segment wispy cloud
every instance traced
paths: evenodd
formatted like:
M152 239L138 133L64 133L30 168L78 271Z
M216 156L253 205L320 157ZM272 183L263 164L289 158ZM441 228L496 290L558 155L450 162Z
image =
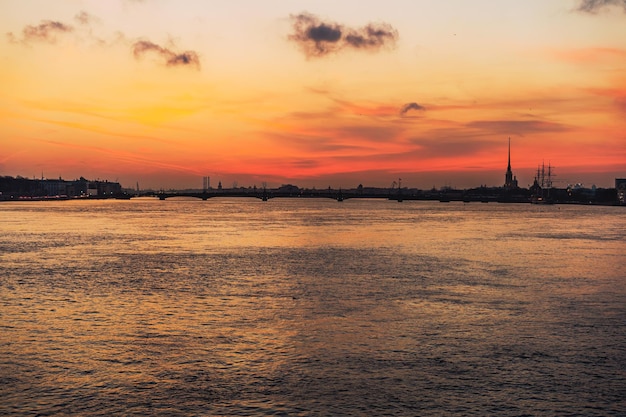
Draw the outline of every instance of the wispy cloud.
M622 87L604 88L590 88L586 90L591 93L598 96L605 97L611 99L619 112L626 114L626 86Z
M398 125L390 124L379 125L375 124L364 123L359 125L351 125L347 124L333 128L319 128L319 131L324 133L324 135L329 137L340 138L342 143L354 143L362 146L369 147L380 144L391 144L398 141L404 131L403 127Z
M614 6L621 7L625 13L626 11L626 0L581 0L576 10L579 11L594 14L598 13L602 9Z
M422 106L415 102L411 102L404 105L402 107L399 114L404 115L408 113L408 112L412 110L419 111L426 111L425 107Z
M356 29L349 29L349 30L345 37L345 43L353 48L362 49L371 49L376 50L386 46L392 46L398 38L398 32L390 25L385 23L373 24L371 23L364 27Z
M556 50L549 50L550 54L560 59L576 63L594 63L600 61L613 60L620 61L626 58L626 49L599 47L589 47L585 48L575 48Z
M200 69L200 62L199 55L194 51L175 52L169 49L149 41L141 40L136 42L132 45L133 55L138 59L147 53L154 53L164 59L167 66L191 66Z
M493 148L493 141L477 136L473 136L459 129L449 129L444 129L428 131L428 135L412 137L409 141L417 147L411 152L413 157L425 160L427 159L465 157L479 154Z
M96 17L90 14L85 11L81 11L74 16L74 20L78 23L82 25L88 25L93 22L98 20Z
M75 34L74 41L93 41L102 46L112 46L122 44L131 47L134 56L137 60L148 54L154 54L164 60L164 64L171 67L182 66L189 66L200 70L200 58L197 52L190 50L179 52L146 40L139 40L131 41L122 32L117 32L112 40L108 41L96 36L92 32L91 24L99 21L98 17L81 10L74 17L77 27L59 21L43 20L37 25L27 25L22 29L21 37L11 32L5 34L11 43L26 45L37 42L43 42L52 44L56 43L58 36L71 33Z
M75 29L71 26L58 21L44 20L38 25L28 25L23 28L21 40L11 32L7 33L7 36L10 42L19 43L27 44L33 42L40 42L55 43L57 39L57 35L71 32Z
M297 44L308 58L315 57L321 57L347 48L361 50L376 51L386 47L394 47L399 36L397 30L387 23L372 23L360 28L351 28L335 22L324 22L316 16L309 13L303 13L290 16L293 24L293 32L288 38Z
M31 141L43 144L51 145L71 150L86 151L97 153L107 156L117 163L139 164L144 167L151 167L169 170L176 172L181 172L198 174L197 170L187 165L172 163L174 162L164 162L154 157L145 156L145 153L132 152L99 146L80 143L69 143L56 140L33 138L29 138Z
M512 134L521 135L544 132L561 132L569 130L569 128L562 124L553 122L537 120L482 120L480 121L474 121L466 124L467 127L482 130L493 133L505 135L510 135Z

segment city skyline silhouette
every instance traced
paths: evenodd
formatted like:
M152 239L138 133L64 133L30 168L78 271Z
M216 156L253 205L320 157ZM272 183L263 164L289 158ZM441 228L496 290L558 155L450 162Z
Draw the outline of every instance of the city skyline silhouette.
M442 3L399 1L354 7L347 4L302 1L261 5L251 1L214 7L209 4L180 5L172 1L112 1L110 5L62 3L53 5L37 0L3 3L0 18L6 34L0 41L0 53L5 59L0 76L6 83L2 96L0 175L57 178L104 178L130 186L138 181L146 188L186 188L205 175L224 184L297 183L304 187L345 187L362 183L385 188L397 177L417 188L450 186L464 189L479 184L500 186L503 155L507 153L507 138L511 137L514 167L520 186L531 186L537 165L543 162L558 167L558 181L608 187L626 171L624 45L624 10L619 2L561 1Z

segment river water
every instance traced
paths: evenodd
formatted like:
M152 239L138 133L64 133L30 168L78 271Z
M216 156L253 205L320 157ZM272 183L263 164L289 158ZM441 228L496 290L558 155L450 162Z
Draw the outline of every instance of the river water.
M0 204L0 415L32 415L293 416L582 415L595 416L626 415L626 295L624 207L559 206L369 200L278 199L266 201L244 199L23 202Z

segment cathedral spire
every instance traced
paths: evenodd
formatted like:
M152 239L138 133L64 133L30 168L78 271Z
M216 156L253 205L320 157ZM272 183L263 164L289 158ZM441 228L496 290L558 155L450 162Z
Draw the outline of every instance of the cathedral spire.
M513 188L517 188L518 186L517 180L513 175L511 167L511 151L510 136L508 139L508 161L507 170L505 176L505 182L504 186L509 189Z
M511 166L510 159L511 161L510 154L510 147L511 149L510 140L510 136L508 139L508 161L507 172L510 172L511 170Z

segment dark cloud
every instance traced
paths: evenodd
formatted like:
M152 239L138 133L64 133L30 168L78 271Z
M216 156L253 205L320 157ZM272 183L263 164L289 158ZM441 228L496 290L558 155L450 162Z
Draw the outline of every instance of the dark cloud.
M307 56L322 56L340 49L339 41L342 35L342 28L337 24L320 22L318 18L307 13L296 15L292 15L294 33L288 37L289 39L298 43Z
M398 32L389 24L370 24L360 29L352 30L345 36L345 43L355 48L376 49L383 48L386 44L393 45L398 37Z
M400 111L400 114L403 115L410 111L410 110L423 111L426 109L422 106L417 103L413 102L403 105Z
M18 42L25 43L36 42L36 41L53 43L56 42L56 35L64 33L68 33L74 31L73 27L57 21L43 20L38 26L26 25L22 31L22 39L18 39L12 32L7 33L7 36L11 42L17 43Z
M398 37L398 32L390 24L370 24L361 28L350 28L334 22L324 22L314 15L307 13L303 13L296 15L291 15L293 26L293 32L288 38L298 44L307 57L321 57L345 48L375 51L385 47L393 47Z
M331 26L323 23L317 26L313 26L307 29L306 34L307 37L312 40L316 43L329 42L333 43L338 41L341 37L341 30L338 26L334 25Z
M621 6L626 13L626 0L581 0L577 9L576 10L583 12L596 14L600 10L606 7L615 6Z
M185 66L189 65L200 69L200 62L198 54L194 51L187 51L180 53L175 52L169 49L148 41L140 40L142 41L136 41L132 46L133 54L137 59L141 58L144 54L151 52L156 54L164 59L167 66Z

